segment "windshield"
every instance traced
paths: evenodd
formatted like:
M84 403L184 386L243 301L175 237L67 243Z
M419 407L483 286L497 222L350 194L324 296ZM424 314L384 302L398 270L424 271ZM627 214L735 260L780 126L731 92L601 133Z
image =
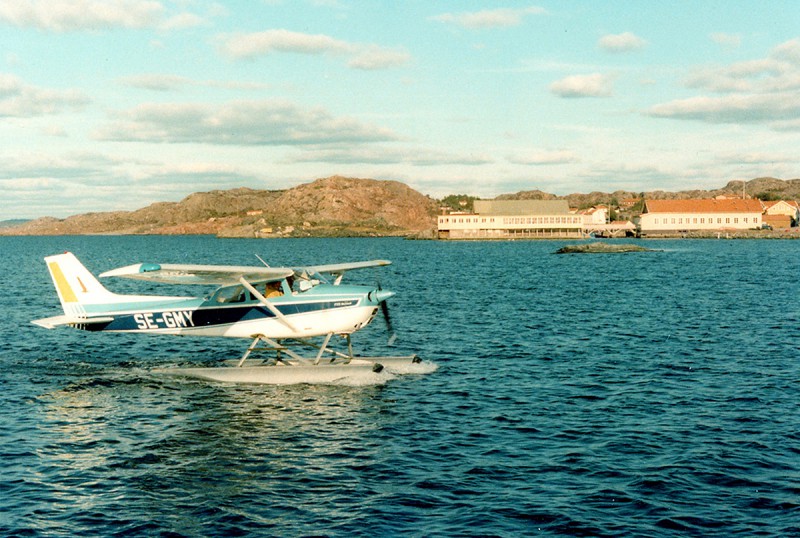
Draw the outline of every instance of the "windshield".
M214 294L213 300L219 303L234 303L243 302L249 299L249 293L245 290L243 286L233 286L221 288Z

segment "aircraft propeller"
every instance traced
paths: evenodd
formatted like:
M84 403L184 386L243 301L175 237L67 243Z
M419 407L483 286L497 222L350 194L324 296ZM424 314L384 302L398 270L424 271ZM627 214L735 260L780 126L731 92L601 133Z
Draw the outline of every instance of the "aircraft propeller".
M380 301L381 310L386 326L389 337L386 345L392 346L396 339L397 339L397 335L393 328L387 300ZM382 291L382 286L381 288L380 282L377 282L377 288L378 292Z

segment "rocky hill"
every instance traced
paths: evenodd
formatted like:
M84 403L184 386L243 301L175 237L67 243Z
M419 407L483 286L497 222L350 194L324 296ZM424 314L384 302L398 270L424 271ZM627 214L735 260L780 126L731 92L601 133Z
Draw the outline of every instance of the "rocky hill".
M138 210L82 214L62 219L47 217L9 227L0 227L0 235L153 234L213 234L225 237L371 236L402 236L433 237L436 226L436 215L441 204L397 181L384 181L333 176L285 190L255 190L247 188L197 193L188 196L179 202L160 202ZM768 200L780 199L800 200L800 179L757 178L746 182L732 181L720 189L704 190L633 192L628 191L579 193L561 197L537 190L501 195L496 199L567 199L571 207L583 208L602 203L617 202L628 198L675 199L709 198L722 195L739 197L745 191L748 196ZM447 197L458 201L460 196ZM470 207L453 207L464 210Z
M619 201L631 198L662 199L689 199L712 198L719 196L742 197L743 187L747 196L767 200L800 200L800 179L782 180L769 177L763 177L745 181L731 181L725 186L719 189L711 190L689 190L673 192L663 191L636 192L628 191L616 191L611 193L597 192L586 194L576 193L561 197L537 190L520 192L498 196L497 199L516 200L533 199L531 200L567 199L571 207L584 208L603 203L607 204L613 200Z
M400 182L347 178L335 176L281 191L257 190L245 188L192 194L177 203L160 202L138 210L82 214L63 219L41 218L18 226L0 230L3 235L139 234L213 234L229 237L395 235L410 235L435 228L436 202Z

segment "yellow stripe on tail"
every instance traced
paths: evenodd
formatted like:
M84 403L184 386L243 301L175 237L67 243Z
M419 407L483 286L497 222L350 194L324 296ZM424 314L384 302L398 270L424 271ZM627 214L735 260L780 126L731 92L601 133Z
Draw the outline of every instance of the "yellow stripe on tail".
M60 297L63 303L77 303L78 299L68 282L62 270L57 262L50 262L48 266Z
M66 252L62 254L46 257L45 260L65 314L73 316L85 316L85 305L102 305L112 303L118 300L118 296L108 291L81 263L73 254Z

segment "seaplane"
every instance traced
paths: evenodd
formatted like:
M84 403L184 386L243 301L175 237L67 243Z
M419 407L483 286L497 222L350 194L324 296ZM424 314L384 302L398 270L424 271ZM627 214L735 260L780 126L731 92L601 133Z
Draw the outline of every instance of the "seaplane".
M155 283L213 287L207 295L189 297L119 294L108 290L70 251L44 258L63 310L64 314L32 321L35 325L49 329L65 326L85 331L248 339L250 343L241 358L227 362L228 366L154 369L160 373L226 382L281 384L331 382L355 375L396 370L421 361L417 355L403 356L361 357L354 354L351 336L371 323L380 309L385 320L391 341L394 337L387 301L394 293L375 286L341 284L345 273L353 270L390 265L390 261L378 260L300 267L271 267L259 257L260 266L242 266L138 263L103 272L98 278L123 278Z

